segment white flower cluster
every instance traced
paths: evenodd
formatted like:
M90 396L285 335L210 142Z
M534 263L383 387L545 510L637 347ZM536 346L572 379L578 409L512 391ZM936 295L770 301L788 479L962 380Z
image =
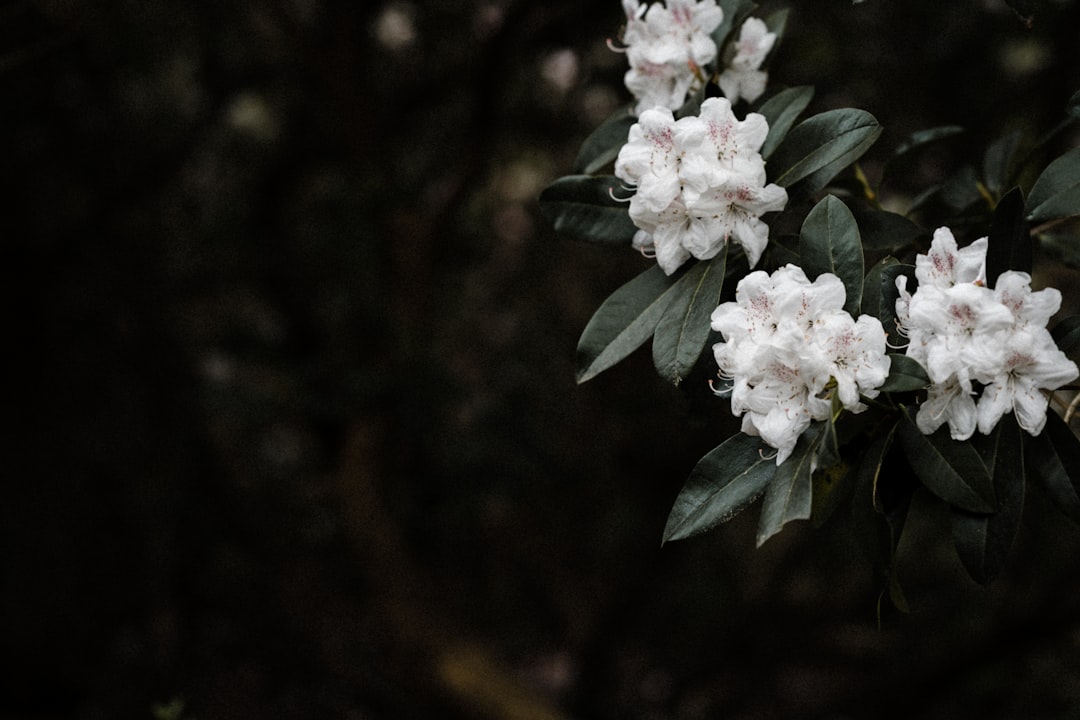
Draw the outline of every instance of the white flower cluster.
M735 116L727 98L710 98L701 103L700 114L675 120L670 108L655 108L645 111L629 131L627 143L622 147L615 162L615 175L637 190L630 200L629 215L639 230L634 237L633 246L655 255L660 267L669 275L692 256L702 260L714 257L730 239L743 247L752 268L757 263L768 241L768 226L759 219L763 213L782 210L787 202L787 191L774 184L766 184L765 163L759 152L769 130L765 117L752 112L741 122Z
M1049 396L1042 391L1052 391L1078 378L1078 368L1056 345L1045 325L1060 306L1061 292L1051 288L1032 293L1029 274L1010 270L1000 275L993 290L985 286L987 239L982 238L959 250L952 232L943 226L934 233L929 254L916 256L917 291L908 293L906 276L896 279L900 295L896 307L899 324L910 341L905 354L922 364L932 383L915 419L919 429L928 435L947 422L953 439L963 440L972 436L976 428L987 435L1005 413L1013 411L1020 426L1033 436L1040 433L1045 423ZM976 383L983 386L976 402Z
M718 83L723 93L733 104L743 97L749 102L757 100L765 91L768 73L759 69L775 43L776 34L769 32L765 22L757 18L749 18L743 23L735 49L735 54L718 78Z
M722 333L725 341L713 346L721 377L732 381L731 404L734 415L743 417L742 432L758 436L778 451L776 459L778 466L791 454L800 436L814 420L828 419L834 396L844 408L857 413L867 408L860 401L860 395L873 398L888 375L890 363L886 355L886 335L879 320L864 314L856 320L843 309L846 293L842 281L834 274L824 273L811 283L801 268L789 264L770 275L763 271L752 272L738 283L735 301L719 305L711 316L712 328Z
M656 106L678 109L684 103L689 92L703 80L701 69L716 58L718 49L710 34L722 22L723 12L714 0L667 0L666 6L659 3L643 4L636 0L623 0L626 24L622 39L630 66L624 78L627 87L637 100L635 114Z

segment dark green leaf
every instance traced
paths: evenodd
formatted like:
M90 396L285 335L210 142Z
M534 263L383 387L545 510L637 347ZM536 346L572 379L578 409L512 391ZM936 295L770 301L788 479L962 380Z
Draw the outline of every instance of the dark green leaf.
M787 522L810 518L812 508L812 468L823 433L824 422L813 424L800 438L792 453L777 469L767 488L759 522L756 543L758 547L782 529Z
M763 158L768 159L772 153L788 133L800 114L804 111L814 95L814 86L798 86L782 90L762 103L757 112L765 117L769 127L769 131L760 151Z
M1030 192L1028 204L1029 210L1028 219L1033 222L1042 222L1080 214L1080 146L1068 151L1049 164L1036 181Z
M858 314L862 296L864 272L862 246L857 225L851 212L843 202L834 196L828 195L812 209L803 223L800 235L800 248L801 264L808 277L813 280L823 273L831 273L840 278L846 290L845 310L854 316Z
M896 317L896 302L899 297L899 291L896 286L896 279L901 275L906 275L910 278L908 284L909 292L913 291L914 266L901 264L895 258L886 257L872 267L865 280L861 311L879 319L888 335L887 342L890 347L901 347L908 342L899 332Z
M997 505L991 476L979 455L970 442L953 440L949 435L948 428L943 426L931 435L923 435L916 425L911 408L904 408L904 418L899 425L899 437L909 462L922 483L933 493L953 506L977 513L993 513Z
M1056 324L1051 334L1059 348L1075 361L1080 357L1080 315L1073 315L1063 319Z
M637 230L629 216L628 202L614 199L611 193L626 193L619 179L612 176L573 175L560 178L547 187L540 195L540 208L542 213L552 224L556 232L582 241L629 246Z
M1049 410L1043 431L1037 436L1025 438L1026 465L1030 473L1039 480L1056 506L1066 515L1080 523L1080 441L1060 416Z
M1018 164L1019 154L1023 133L1017 129L999 138L989 146L984 157L983 166L983 181L990 192L996 197L1000 197L1004 190L1014 184L1015 171Z
M905 355L891 353L887 355L891 363L889 374L882 386L878 388L880 392L906 392L926 388L930 383L928 376L924 368L915 360Z
M893 250L910 245L923 233L922 229L903 215L883 210L854 211L864 249L871 250Z
M622 108L602 122L584 141L574 163L575 173L587 175L594 173L615 160L621 147L626 144L630 127L638 120L629 108Z
M1078 91L1072 95L1066 105L1065 111L1067 116L1076 119L1080 119L1080 91Z
M1032 266L1032 244L1025 215L1025 207L1022 191L1018 188L1014 188L1003 197L995 208L990 227L986 260L986 273L988 286L993 289L1000 274L1008 270L1016 270L1030 273Z
M964 132L964 128L956 125L947 125L916 131L898 145L890 160L900 158L911 152L943 139L953 137Z
M775 460L772 456L772 448L766 447L759 438L737 433L705 456L698 462L676 499L667 521L663 536L663 542L683 539L705 532L728 520L760 496L776 471Z
M853 483L854 474L852 466L842 459L834 464L817 469L812 475L812 503L811 520L814 527L820 528L829 519L845 497L850 497L851 487Z
M673 288L672 299L656 327L652 347L654 364L661 377L677 386L693 369L708 339L711 329L711 313L719 303L724 284L727 254L727 244L713 260L698 263L685 274Z
M958 556L972 578L981 584L987 584L997 576L1004 565L1020 522L1022 513L1025 481L1021 430L1013 414L1009 413L1003 417L990 435L977 437L984 463L991 472L998 506L993 514L976 514L952 508L952 533Z
M655 265L618 289L603 302L584 329L577 347L577 382L582 383L622 360L639 347L652 335L664 311L673 298L673 289L682 272L667 277L659 266Z
M786 188L802 181L800 188L809 195L821 190L838 172L861 156L880 135L882 128L873 115L862 110L848 108L827 111L811 117L793 127L771 156L769 173L775 183Z

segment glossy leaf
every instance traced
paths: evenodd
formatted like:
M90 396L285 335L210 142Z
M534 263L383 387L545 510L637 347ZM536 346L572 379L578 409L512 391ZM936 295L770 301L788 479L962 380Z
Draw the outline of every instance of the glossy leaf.
M993 289L1000 274L1008 270L1015 270L1031 273L1033 248L1025 215L1023 194L1019 188L1014 188L1003 197L997 205L993 213L989 235L986 260L987 285Z
M777 468L776 473L768 485L762 507L756 542L758 547L781 530L786 523L794 520L807 519L812 515L812 469L823 432L824 422L812 424L800 438L791 455Z
M843 202L834 196L828 195L811 210L803 223L800 235L800 254L802 267L811 281L823 273L832 273L841 279L846 291L845 310L854 316L858 315L863 289L864 262L859 230L852 213Z
M922 389L929 385L930 381L926 371L917 361L905 355L893 353L886 355L890 360L890 371L883 385L878 388L880 392L907 392Z
M599 243L629 246L637 230L628 214L628 202L614 199L612 193L626 193L620 181L613 176L572 175L560 178L547 187L540 195L540 211L552 224L556 232L578 240Z
M661 377L677 386L693 369L708 339L711 329L711 313L719 303L725 280L728 245L711 261L699 262L684 275L673 288L672 299L656 327L652 345L654 365Z
M839 171L856 160L875 142L883 129L874 116L863 110L847 108L827 111L811 117L793 127L771 156L769 171L774 183L787 188L799 183L801 190L811 195L824 188Z
M886 257L873 266L865 279L861 311L879 319L888 336L886 341L890 347L898 348L907 344L907 340L899 332L896 317L896 302L899 297L896 280L900 275L906 275L910 278L908 282L908 290L913 291L914 266L901 264L895 258Z
M898 435L909 462L922 483L933 493L951 505L976 513L990 513L995 511L997 505L991 476L979 455L970 442L953 440L944 426L931 435L924 435L916 426L912 409L904 408L904 417L898 427Z
M626 144L630 127L638 120L629 108L622 108L602 122L584 141L574 163L575 173L588 175L596 172L615 160L622 146Z
M1015 130L997 139L988 147L983 160L983 180L986 186L995 197L1000 196L1006 189L1014 184L1015 170L1017 166L1023 134L1020 130Z
M1043 431L1037 436L1025 438L1025 455L1027 466L1033 477L1038 480L1056 506L1066 515L1080 523L1080 441L1060 416L1049 410Z
M768 123L769 131L760 151L763 158L768 159L793 126L795 122L808 105L814 94L814 86L798 86L784 89L780 91L762 103L756 111L765 117Z
M1023 441L1020 428L1013 413L1003 416L990 436L977 436L977 446L982 448L983 461L991 473L997 501L997 511L990 514L976 514L953 508L951 525L954 542L960 560L972 578L981 584L986 584L993 580L1004 566L1020 523L1023 505L1025 480L1024 476Z
M953 125L946 125L925 129L914 132L898 145L892 156L891 160L900 158L916 150L921 149L935 142L962 134L964 130L963 126Z
M863 247L868 250L893 250L911 245L924 232L920 227L902 215L884 210L853 211L858 226Z
M1028 204L1028 219L1033 222L1043 222L1080 214L1080 147L1071 149L1057 158L1046 167L1034 184L1029 195Z
M654 265L618 289L603 302L584 329L577 346L577 382L582 383L624 359L651 337L662 315L674 296L673 289L682 272L667 277L659 266Z
M676 499L667 520L663 536L663 542L688 538L705 532L728 520L760 496L776 471L775 460L772 456L773 451L758 438L741 433L737 433L706 455L697 463Z
M1056 324L1051 333L1054 340L1059 348L1075 361L1080 358L1080 315L1073 315L1063 319Z

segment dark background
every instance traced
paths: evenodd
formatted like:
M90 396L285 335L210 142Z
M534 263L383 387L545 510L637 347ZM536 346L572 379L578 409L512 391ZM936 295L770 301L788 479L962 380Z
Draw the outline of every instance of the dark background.
M617 0L531 3L510 0L389 3L323 0L34 0L0 5L0 155L7 271L11 411L0 511L0 710L2 718L350 718L1080 718L1080 534L1033 492L1009 567L988 590L967 580L948 543L947 516L932 502L919 507L901 550L900 571L913 612L877 620L878 584L844 527L793 525L755 551L753 508L709 536L661 547L659 540L669 506L694 462L729 433L733 422L700 386L677 391L655 377L646 351L581 387L573 385L575 340L601 299L647 265L636 254L578 245L554 235L536 212L538 191L570 168L580 140L622 101L623 58L604 47L622 17ZM1052 128L1080 81L1080 3L1042 2L1030 29L998 0L946 2L793 2L788 34L774 57L773 82L818 86L811 112L848 105L871 110L887 129L865 163L870 174L908 132L944 123L971 129L891 181L899 204L1008 128Z

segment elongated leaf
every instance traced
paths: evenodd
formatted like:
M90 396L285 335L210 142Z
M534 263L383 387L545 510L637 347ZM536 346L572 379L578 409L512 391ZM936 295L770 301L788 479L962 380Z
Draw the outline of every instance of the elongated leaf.
M881 392L909 392L927 387L931 383L924 368L915 360L905 355L891 353L886 356L890 359L891 364L889 373L883 385L877 389Z
M1025 438L1025 456L1027 469L1040 483L1056 506L1067 516L1080 524L1080 442L1062 418L1050 410L1043 431L1037 436Z
M1074 119L1080 119L1080 91L1078 91L1072 95L1066 105L1065 111L1067 116Z
M1028 203L1029 212L1027 217L1032 222L1042 222L1080 214L1080 146L1068 151L1049 164L1037 179L1030 192Z
M586 175L593 174L616 159L621 147L626 144L630 127L637 121L630 108L622 108L606 119L584 140L574 164L575 172Z
M1080 358L1080 315L1072 315L1061 320L1054 327L1051 334L1058 347L1070 357L1074 362Z
M614 199L612 193L626 194L620 180L612 176L573 175L560 178L547 187L540 195L540 211L552 224L556 232L581 241L629 246L637 230L628 214L628 202Z
M798 117L805 109L813 98L814 92L814 86L798 86L782 90L762 103L757 112L765 117L769 127L769 131L760 151L763 158L768 159L793 126Z
M901 275L909 276L908 287L909 292L914 291L914 266L901 264L895 258L887 257L877 263L872 267L865 280L861 311L879 319L888 336L886 341L890 347L898 348L907 344L906 338L899 333L896 311L896 302L899 297L899 291L896 285L896 279Z
M986 274L988 287L994 287L1000 274L1008 270L1016 270L1031 273L1033 248L1025 215L1023 194L1019 188L1014 188L1001 199L994 210L988 241L986 260Z
M654 365L661 377L677 386L687 377L699 358L711 331L710 313L718 306L726 275L727 245L713 260L698 263L682 277L673 289L673 297L656 328L652 345Z
M931 435L923 435L916 425L910 408L904 408L904 418L899 425L899 438L909 462L922 483L933 493L951 505L976 513L991 513L996 510L997 504L991 477L981 458L970 442L952 440L946 427L941 428Z
M823 273L831 273L840 278L846 290L845 310L854 316L857 315L861 303L863 287L864 262L859 230L852 213L843 202L834 196L828 195L811 210L803 223L800 235L800 254L803 269L811 280Z
M914 132L898 145L890 160L900 158L915 150L923 148L938 141L959 135L964 132L964 128L956 125L946 125L925 129Z
M861 211L853 211L859 230L864 250L887 250L891 251L911 245L923 232L921 228L901 214L880 210L865 210Z
M811 117L793 127L771 156L769 163L769 175L777 185L788 188L801 181L800 188L809 194L817 193L841 170L861 156L880 135L882 128L873 115L862 110L848 108L827 111Z
M991 472L998 505L997 511L991 514L976 514L953 508L951 525L954 542L959 558L973 579L984 585L993 580L1004 566L1018 528L1022 513L1025 485L1022 434L1013 414L1009 413L1003 417L989 436L979 436L983 459Z
M673 298L673 289L682 272L667 277L659 266L655 265L618 289L603 302L584 329L577 347L577 382L582 383L624 359L651 337L664 311Z
M889 502L882 501L878 488L888 479L889 455L894 443L896 428L894 424L888 431L874 438L866 448L855 474L855 489L852 501L852 518L861 548L873 564L887 572L892 566L895 553L906 517L912 486L905 486L899 498L888 498Z
M768 485L760 517L756 541L758 547L778 532L790 521L810 518L812 509L812 473L816 455L822 436L824 423L814 423L800 438L793 452L777 469L775 475Z
M983 180L986 186L994 196L1000 197L1003 192L1014 184L1015 171L1018 164L1023 136L1023 132L1019 130L1014 130L995 140L987 149L983 159Z
M728 520L760 496L777 470L771 451L759 438L738 433L704 456L696 465L676 499L667 521L663 536L663 542L688 538L707 531Z

